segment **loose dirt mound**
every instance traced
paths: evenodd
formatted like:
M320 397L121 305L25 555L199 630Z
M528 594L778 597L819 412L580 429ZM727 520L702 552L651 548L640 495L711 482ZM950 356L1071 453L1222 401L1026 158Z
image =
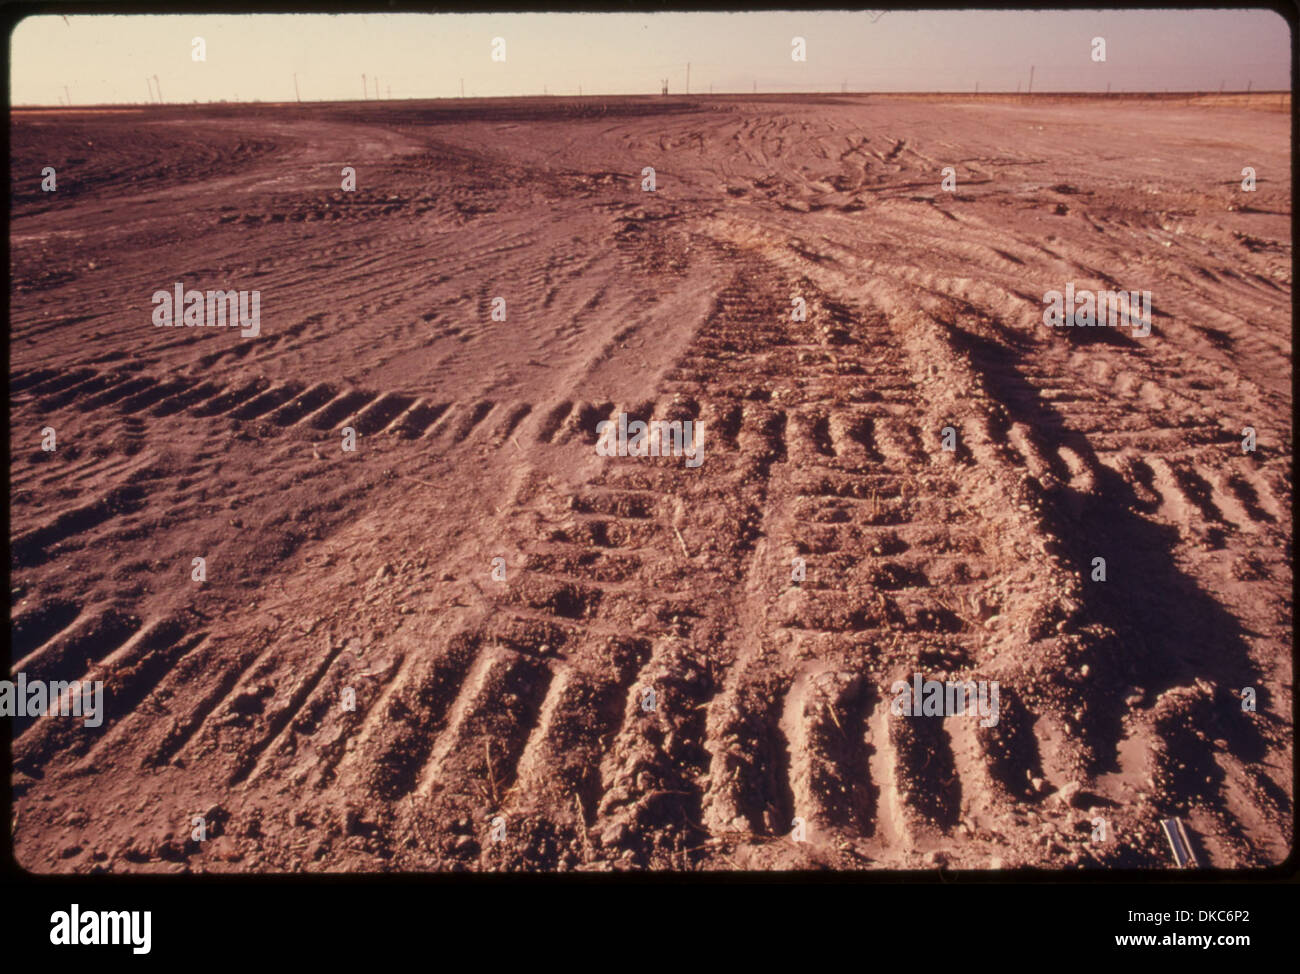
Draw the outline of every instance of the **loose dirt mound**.
M14 720L15 855L36 872L117 871L1005 868L1170 865L1160 819L1182 816L1205 865L1251 868L1281 862L1292 843L1290 157L1285 115L1154 103L950 104L844 98L506 106L476 114L410 105L15 117L11 285L11 672L33 680L103 680L103 726L61 716ZM1043 327L1044 293L1065 288L1152 292L1152 334ZM260 290L261 331L153 327L153 292L189 288ZM597 455L597 423L619 417L703 424L702 460ZM894 681L997 683L997 720L896 715ZM58 192L39 190L45 165L57 168ZM1240 190L1242 167L1257 170L1258 192ZM341 191L343 166L356 168L356 192Z

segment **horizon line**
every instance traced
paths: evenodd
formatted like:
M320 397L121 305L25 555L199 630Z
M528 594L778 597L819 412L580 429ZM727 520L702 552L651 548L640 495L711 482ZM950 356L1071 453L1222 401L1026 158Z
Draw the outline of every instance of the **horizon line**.
M767 98L781 96L806 97L834 96L839 97L925 97L946 96L976 98L1014 96L1028 99L1046 97L1098 98L1133 97L1234 96L1291 95L1292 89L1174 89L1157 90L1141 89L1110 91L1047 91L1025 92L1014 90L973 91L963 90L855 91L831 90L799 91L781 90L762 92L731 91L703 93L603 93L565 94L543 93L473 96L420 96L389 98L300 99L294 100L231 99L149 102L49 103L12 103L9 109L49 109L72 110L83 108L158 108L203 105L257 105L273 106L300 105L386 104L420 102L485 102L530 99L587 101L595 99L672 99Z

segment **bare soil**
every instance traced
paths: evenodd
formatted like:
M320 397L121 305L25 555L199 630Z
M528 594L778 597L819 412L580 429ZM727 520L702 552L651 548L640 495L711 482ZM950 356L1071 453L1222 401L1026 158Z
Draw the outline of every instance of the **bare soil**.
M106 720L95 730L68 716L14 721L12 835L18 862L35 873L671 869L1170 868L1161 818L1183 817L1203 866L1257 868L1281 862L1292 846L1292 279L1289 113L1272 97L1201 104L1138 99L783 98L544 100L11 113L10 418L12 675L104 681ZM186 287L261 291L261 335L152 325L152 293ZM1065 287L1152 291L1152 333L1044 327L1043 293ZM703 422L705 462L596 455L596 423L618 415ZM914 675L1000 684L999 723L893 715L891 685ZM42 167L56 167L58 191L41 192ZM356 167L356 192L341 191L343 166Z

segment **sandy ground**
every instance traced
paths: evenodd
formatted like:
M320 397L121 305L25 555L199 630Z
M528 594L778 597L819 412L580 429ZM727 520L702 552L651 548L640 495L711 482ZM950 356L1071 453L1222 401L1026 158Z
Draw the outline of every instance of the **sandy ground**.
M1203 866L1262 867L1285 859L1292 841L1292 280L1289 118L1275 95L1210 105L1131 99L677 98L36 112L11 115L11 674L104 681L104 725L59 716L14 720L13 837L18 862L36 872L715 869L1170 868L1161 818L1181 816ZM190 288L260 290L262 332L153 327L151 295L180 281ZM1151 290L1152 334L1044 327L1043 294L1065 288ZM597 456L596 423L617 415L702 422L704 460ZM894 715L892 683L914 676L999 684L999 720ZM41 167L56 167L58 192L41 192ZM356 192L340 190L342 166L356 167ZM1257 192L1241 191L1244 166L1257 170Z

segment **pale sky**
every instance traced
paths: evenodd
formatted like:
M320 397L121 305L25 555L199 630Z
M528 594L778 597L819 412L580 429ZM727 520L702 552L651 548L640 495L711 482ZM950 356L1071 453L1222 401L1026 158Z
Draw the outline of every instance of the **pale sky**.
M295 71L303 101L360 99L365 73L371 98L377 74L383 98L438 98L464 94L479 97L543 94L658 94L664 77L672 94L684 91L689 61L691 93L758 92L851 91L973 91L1015 91L1035 67L1033 90L1037 91L1149 91L1290 89L1290 26L1280 15L1268 10L974 11L890 11L878 19L861 12L481 14L116 15L34 16L17 23L10 37L12 105L142 103L156 97L154 75L164 101L293 101ZM807 61L791 60L793 37L806 38ZM1092 61L1093 37L1106 40L1106 62ZM505 62L491 60L492 40L505 39ZM192 60L192 38L205 41L206 62Z

